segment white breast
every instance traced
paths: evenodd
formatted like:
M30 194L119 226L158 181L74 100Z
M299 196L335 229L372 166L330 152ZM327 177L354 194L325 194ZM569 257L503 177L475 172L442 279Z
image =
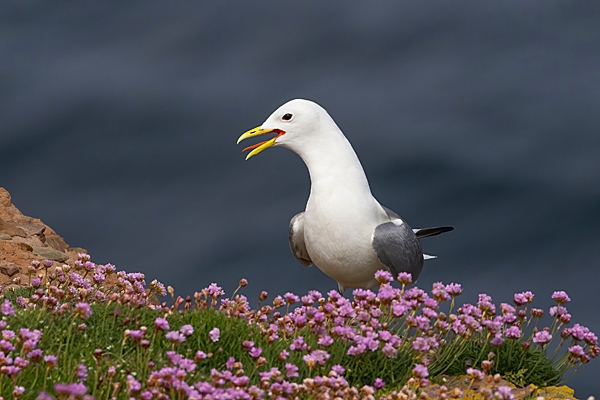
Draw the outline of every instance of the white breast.
M339 187L334 191L312 191L306 208L304 224L306 248L314 264L326 274L346 287L375 287L374 273L384 266L379 262L371 245L371 236L376 226L385 221L387 217L372 195L355 196L343 187Z

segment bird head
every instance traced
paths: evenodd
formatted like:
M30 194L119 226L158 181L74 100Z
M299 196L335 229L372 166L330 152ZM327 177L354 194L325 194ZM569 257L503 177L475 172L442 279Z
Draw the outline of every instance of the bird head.
M247 154L246 160L268 148L274 146L280 146L285 147L297 153L301 151L302 147L315 142L310 139L319 132L319 127L323 120L324 115L333 122L324 109L317 104L308 100L296 99L286 103L281 106L267 118L263 124L244 133L237 140L238 145L243 140L254 137L271 133L276 134L272 138L244 148L243 151L247 151L252 150Z

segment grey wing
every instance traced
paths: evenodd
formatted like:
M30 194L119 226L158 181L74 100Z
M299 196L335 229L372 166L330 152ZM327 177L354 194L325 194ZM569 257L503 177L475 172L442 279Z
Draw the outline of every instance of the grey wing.
M424 259L420 242L408 224L402 223L387 222L377 226L374 231L372 241L372 245L378 258L390 271L396 278L400 272L407 272L411 274L414 283L422 271Z
M304 236L304 212L302 212L297 214L291 219L289 227L289 242L291 251L301 264L307 267L311 266L313 263L306 248Z

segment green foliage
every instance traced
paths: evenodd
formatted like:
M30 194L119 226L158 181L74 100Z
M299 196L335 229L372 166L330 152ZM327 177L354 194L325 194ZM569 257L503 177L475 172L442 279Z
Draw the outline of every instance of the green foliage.
M302 358L304 352L292 352L287 360L280 360L279 355L299 335L303 335L311 349L318 348L317 337L306 328L293 336L281 338L269 344L258 327L241 318L231 317L212 309L202 309L172 312L167 316L171 329L176 330L187 323L193 326L195 332L181 344L173 344L165 339L165 334L154 328L154 318L165 315L157 311L113 303L92 305L92 316L86 321L71 313L55 315L44 309L18 309L15 315L4 319L9 321L7 328L17 332L21 328L38 329L44 332L39 348L58 357L58 367L48 369L41 363L34 368L26 368L17 379L16 384L38 391L51 389L53 382L76 382L75 371L78 364L84 364L89 367L88 393L97 396L106 396L112 393L115 382L120 382L122 388L126 386L125 379L130 374L140 381L147 380L150 372L148 362L153 361L155 370L168 365L167 351L172 350L187 358L193 359L197 349L209 354L208 359L198 362L195 371L188 375L191 381L210 380L210 369L223 370L229 357L233 357L247 368L246 373L254 385L259 383L258 372L276 367L285 372L285 362L298 365L301 378L326 374L334 364L341 364L346 369L345 378L355 387L372 384L375 378L381 378L392 388L404 385L416 360L407 352L399 352L396 359L387 358L380 352L367 352L358 356L347 356L349 345L337 339L328 349L331 357L325 366L317 365L310 370ZM463 375L468 365L478 366L493 350L496 354L492 373L500 373L515 384L524 385L532 383L538 386L558 383L557 372L542 351L523 350L520 341L507 341L499 350L479 341L460 338L441 347L429 368L432 379L441 374ZM146 350L125 335L127 330L139 329L143 326L149 328L146 336L151 342ZM244 351L242 344L246 340L254 341L256 347L262 347L266 364L258 367L257 360ZM0 393L6 396L12 392L13 382L5 377L0 382ZM216 342L211 341L208 334L215 326L221 330L220 339ZM112 379L108 375L108 366L115 366L117 373ZM94 349L102 349L101 358L94 357ZM24 293L15 292L6 297L15 297ZM88 325L84 331L78 327L81 323ZM22 398L32 398L33 390Z
M553 365L552 361L548 359L544 352L538 349L524 349L520 340L507 340L499 347L492 347L489 343L474 338L468 339L457 338L439 349L437 356L429 367L430 375L435 376L443 374L454 376L463 375L468 367L478 368L484 360L491 359L494 363L490 371L491 374L499 374L512 383L520 387L532 384L541 387L559 384L561 375ZM494 357L489 357L492 352Z

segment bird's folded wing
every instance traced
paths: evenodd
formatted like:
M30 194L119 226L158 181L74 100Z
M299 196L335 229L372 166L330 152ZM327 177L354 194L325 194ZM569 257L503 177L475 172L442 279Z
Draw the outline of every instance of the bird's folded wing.
M291 251L301 264L307 267L311 266L313 263L306 248L304 236L304 212L302 212L297 214L291 219L289 229L289 242Z
M438 235L447 232L454 230L455 228L451 226L444 226L440 227L433 227L427 228L413 229L413 231L419 239L426 237ZM389 218L393 220L396 219L402 219L397 213L390 209L384 206L382 206Z
M396 278L400 272L406 272L411 273L414 277L418 277L423 267L423 255L421 245L418 239L411 229L406 223L396 224L393 222L389 222L378 225L375 229L372 238L372 245L379 260L386 266Z

